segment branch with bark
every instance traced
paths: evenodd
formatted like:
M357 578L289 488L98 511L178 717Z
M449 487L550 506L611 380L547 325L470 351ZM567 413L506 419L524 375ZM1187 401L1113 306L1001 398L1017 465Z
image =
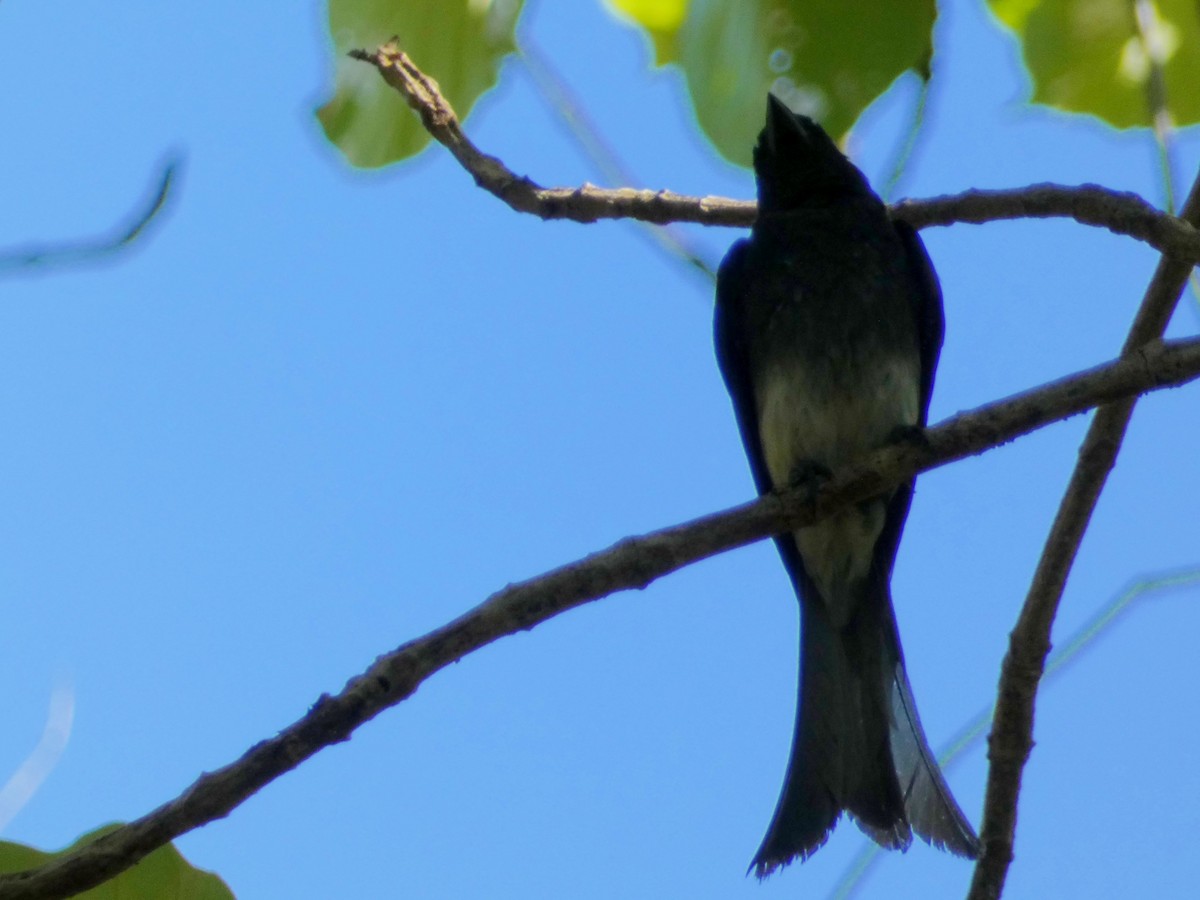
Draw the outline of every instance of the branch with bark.
M574 188L547 188L513 172L504 162L479 150L463 132L458 117L435 83L393 41L372 52L352 51L351 57L375 66L386 82L400 93L433 138L444 146L480 186L516 210L543 218L588 223L603 219L626 218L657 224L684 222L716 226L751 227L757 214L757 203L713 196L693 197L662 190L606 189L587 184ZM1200 232L1191 223L1159 211L1133 193L1116 192L1096 185L1068 186L1041 184L1010 190L971 190L958 194L919 200L905 200L889 208L892 214L918 228L959 223L979 224L997 220L1062 217L1136 238L1173 257L1200 262Z
M776 494L677 526L622 541L604 550L525 582L506 587L460 618L379 658L335 696L320 696L305 716L275 736L256 745L235 762L203 776L177 798L71 854L37 869L0 877L0 900L65 897L96 885L137 863L152 851L188 831L225 816L260 789L326 747L349 738L356 728L412 695L427 677L498 639L531 628L573 608L623 590L644 588L661 576L710 556L821 520L846 505L874 496L917 474L990 449L1102 403L1181 384L1200 377L1200 338L1183 341L1151 343L1119 360L957 416L926 431L924 440L890 446L839 469L815 494L805 489Z
M1064 418L1100 405L1010 646L1002 674L983 832L985 852L977 867L973 897L998 897L1011 855L1021 770L1030 750L1034 700L1063 583L1103 481L1114 460L1136 396L1200 378L1200 338L1163 343L1159 339L1192 263L1200 258L1200 188L1194 188L1181 220L1156 211L1139 198L1091 186L1076 188L1042 185L1011 191L972 191L950 197L906 201L891 208L894 215L921 227L1024 217L1064 216L1145 241L1165 253L1120 359L954 417L926 431L923 440L898 443L843 466L818 489L785 492L619 543L533 579L508 586L456 620L385 655L333 696L322 695L302 718L223 768L203 775L176 799L86 846L37 869L0 876L0 899L66 897L102 883L185 832L227 815L248 797L324 748L349 738L357 727L412 695L425 678L500 638L532 628L563 612L622 590L645 587L658 578L703 558L819 521L844 506L881 493L919 473L985 451ZM681 221L733 226L752 225L756 204L714 197L696 198L659 191L542 188L470 143L440 91L393 43L372 53L356 52L406 98L430 131L485 188L519 211L582 222L623 217L658 223Z
M1047 539L1002 666L992 733L989 737L989 771L981 836L983 848L968 896L970 900L994 900L1001 895L1014 848L1018 800L1024 766L1031 752L1036 695L1051 647L1050 636L1067 578L1110 470L1114 467L1136 402L1135 394L1099 408L1079 450L1078 460ZM1123 360L1138 355L1140 346L1163 335L1194 265L1164 256L1152 277L1123 348ZM1199 174L1180 213L1185 220L1200 225L1200 178Z

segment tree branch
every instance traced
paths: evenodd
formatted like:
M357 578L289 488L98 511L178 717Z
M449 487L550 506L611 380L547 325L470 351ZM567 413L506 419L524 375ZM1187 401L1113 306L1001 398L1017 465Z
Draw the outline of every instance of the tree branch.
M1081 224L1102 228L1143 241L1163 253L1183 260L1200 261L1200 232L1191 223L1158 210L1134 193L1118 192L1096 185L1087 184L1074 187L1043 183L1012 190L971 190L955 195L947 195L921 200L904 200L889 208L894 217L907 221L917 229L959 223L980 224L992 221L1025 218L1070 218Z
M632 218L657 225L679 221L718 225L747 226L753 223L756 209L754 202L715 197L696 198L665 191L623 189L602 189L589 184L576 188L544 188L525 177L517 175L495 157L482 153L463 133L457 116L434 80L425 74L392 42L371 53L359 50L349 52L351 57L375 65L387 83L398 91L417 114L432 137L444 146L474 178L477 184L520 212L530 213L545 219L568 219L582 223L611 218Z
M402 95L434 139L444 145L480 186L516 210L546 219L562 219L587 223L602 219L627 218L658 224L686 222L717 226L750 227L756 216L756 203L712 196L693 197L660 190L602 189L586 183L578 188L547 188L513 172L501 160L480 151L465 135L455 113L434 80L421 71L393 40L373 52L354 50L349 56L375 66L385 81ZM1200 233L1192 224L1159 211L1134 194L1117 192L1093 185L1075 187L1041 184L1018 189L990 191L977 190L923 200L906 200L890 208L893 215L919 228L963 222L972 223L1021 218L1067 217L1085 225L1101 227L1142 240L1166 254L1200 262Z
M1051 646L1050 634L1068 575L1109 472L1115 464L1135 403L1134 395L1099 408L1081 446L1078 461L1053 524L1003 662L992 734L989 738L989 773L982 830L983 853L976 867L969 895L970 900L993 900L1000 897L1013 856L1018 802L1023 769L1032 749L1036 693ZM1164 257L1155 271L1124 346L1121 359L1130 359L1142 352L1138 348L1163 335L1193 265ZM1200 179L1199 175L1180 214L1188 221L1200 225Z
M990 449L1031 431L1103 403L1138 393L1182 384L1200 376L1200 340L1150 343L1122 359L957 416L927 431L925 440L893 445L843 467L812 497L807 489L774 495L684 524L620 542L610 548L527 581L508 586L456 620L379 658L366 672L350 681L338 696L321 696L306 715L277 735L254 746L237 761L201 777L179 797L69 855L36 869L0 876L0 900L62 898L94 886L128 868L161 845L194 828L225 816L258 790L329 745L346 740L358 726L412 695L427 677L501 637L529 629L565 611L621 590L644 587L667 573L714 554L818 521L844 505L875 496L917 473Z

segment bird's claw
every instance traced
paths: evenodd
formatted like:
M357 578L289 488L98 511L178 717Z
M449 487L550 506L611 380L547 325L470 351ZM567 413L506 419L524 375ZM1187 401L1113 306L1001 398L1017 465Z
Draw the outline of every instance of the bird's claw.
M796 463L790 470L787 488L804 491L806 502L813 503L819 491L833 476L832 469L821 463L807 458Z

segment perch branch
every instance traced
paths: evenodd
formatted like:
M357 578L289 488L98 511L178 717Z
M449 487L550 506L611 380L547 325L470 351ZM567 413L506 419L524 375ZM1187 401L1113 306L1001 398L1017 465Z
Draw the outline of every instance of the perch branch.
M501 637L532 628L565 611L621 590L645 587L659 577L708 556L817 521L843 506L878 494L918 473L995 447L1031 431L1093 407L1138 393L1182 384L1200 376L1200 340L1151 343L1121 359L955 417L926 431L926 440L893 445L843 467L813 495L806 489L773 495L684 524L620 542L610 548L527 581L504 588L458 619L379 658L365 673L351 680L337 696L322 695L305 715L275 736L250 748L240 759L200 778L180 796L70 854L38 868L0 876L0 900L45 900L69 896L108 880L179 835L224 816L264 786L328 746L348 739L357 727L412 695L427 677Z

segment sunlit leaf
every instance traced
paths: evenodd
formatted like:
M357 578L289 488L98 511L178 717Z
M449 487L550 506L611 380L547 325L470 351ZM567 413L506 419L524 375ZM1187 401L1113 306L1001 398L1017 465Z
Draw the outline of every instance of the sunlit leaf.
M460 116L465 117L481 94L495 85L501 60L514 49L514 28L524 0L329 0L329 26L335 57L335 80L332 98L316 112L328 138L341 149L352 164L364 168L382 166L415 155L431 138L402 99L370 65L346 57L352 48L372 51L395 36L401 47L421 69L438 81L442 91Z
M234 895L217 875L192 867L173 845L167 845L152 853L132 868L97 887L77 895L78 900L234 900ZM37 867L92 841L118 826L110 825L83 836L74 845L61 851L50 853L10 842L0 842L0 872L8 873Z
M618 17L627 19L642 27L653 42L655 49L657 65L662 66L678 60L678 34L686 18L690 0L607 0L609 8L617 13Z
M794 108L817 119L835 137L847 132L864 109L910 68L925 75L932 52L932 30L936 15L935 0L874 0L870 3L848 3L843 0L693 0L680 35L682 63L700 125L722 154L735 163L749 166L754 139L763 124L766 94L770 88Z
M1030 12L1038 6L1041 0L989 0L993 12L1001 21L1010 28L1017 31L1021 30Z
M1094 115L1119 128L1153 125L1149 88L1153 60L1158 59L1163 71L1167 108L1178 125L1200 122L1200 16L1195 0L1146 0L1138 5L1128 0L989 0L993 13L1016 34L1035 85L1033 101L1065 111ZM1135 9L1141 5L1147 40L1140 36Z

